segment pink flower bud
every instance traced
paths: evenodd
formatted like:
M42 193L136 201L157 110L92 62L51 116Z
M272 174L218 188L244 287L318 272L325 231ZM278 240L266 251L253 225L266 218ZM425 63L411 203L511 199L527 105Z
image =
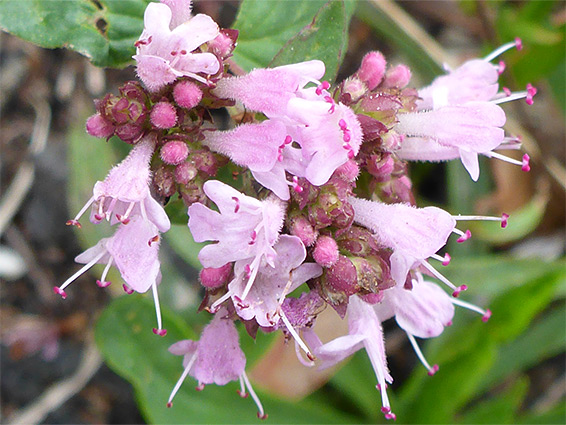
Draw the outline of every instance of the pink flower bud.
M200 281L203 286L207 288L216 288L221 286L226 283L232 271L232 263L228 263L223 266L218 268L204 268L200 271L199 276Z
M404 88L409 83L411 76L411 70L405 65L401 64L396 66L389 69L386 74L383 84L384 87L389 88Z
M198 85L190 81L181 81L174 86L173 92L173 96L176 103L180 106L187 109L191 109L198 105L202 98L202 92L198 86Z
M143 135L143 129L141 125L131 124L132 123L127 123L116 127L115 132L116 136L117 136L126 143L133 144L137 143Z
M350 95L350 101L355 101L365 94L367 90L366 86L362 80L355 77L351 77L344 81L343 89L343 93L346 93Z
M357 273L356 269L350 260L346 256L340 255L337 262L327 270L327 282L331 288L337 291L343 292L347 295L352 295L358 290L357 281Z
M174 179L173 173L169 167L165 165L161 165L153 174L153 182L157 192L160 196L165 197L169 197L173 195L176 191L176 185Z
M167 102L159 102L153 106L150 115L150 120L153 126L160 129L167 129L171 128L176 125L177 119L177 114L174 106Z
M180 184L186 185L191 181L197 176L198 170L194 166L194 165L189 162L185 162L178 165L175 169L174 173L175 181Z
M87 133L95 137L106 138L111 137L114 133L114 126L111 122L107 120L98 113L87 119L86 125L86 129Z
M338 246L336 242L332 237L328 236L320 236L317 240L316 245L313 251L313 257L316 262L320 265L324 267L329 267L334 265L338 260L339 254L338 250Z
M386 61L384 57L380 52L374 51L366 54L363 59L360 67L356 74L359 79L365 82L369 90L376 88L383 78L385 73Z
M189 152L187 144L181 141L169 141L162 147L160 152L161 158L165 163L173 165L177 165L181 163L187 159Z
M235 47L238 34L238 30L223 29L216 38L208 42L208 47L211 52L223 58L230 56Z
M313 245L317 237L317 233L307 218L302 215L298 215L289 219L289 226L291 235L299 237L305 246L309 246Z

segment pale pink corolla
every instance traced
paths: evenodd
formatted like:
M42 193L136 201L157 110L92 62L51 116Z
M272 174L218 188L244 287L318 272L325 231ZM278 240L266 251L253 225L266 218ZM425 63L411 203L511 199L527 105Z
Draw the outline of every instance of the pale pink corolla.
M426 260L431 257L437 259L436 253L445 245L449 236L453 232L461 235L459 243L467 239L471 236L468 230L465 234L456 228L456 219L446 211L435 207L417 208L407 204L386 204L353 197L348 199L354 210L354 221L373 231L375 238L379 244L392 250L390 261L392 278L399 285L404 285L410 270L423 266L453 290L454 297L467 288L464 284L459 287L455 286L431 266Z
M313 353L322 361L321 369L334 365L363 348L365 349L373 367L381 393L382 401L382 411L387 419L395 419L395 414L391 412L390 403L386 391L387 382L392 384L393 380L389 372L387 366L382 326L373 306L365 302L355 295L349 298L347 313L349 330L348 335L337 338L316 348Z
M505 124L506 118L503 109L496 104L489 102L474 101L461 104L444 106L434 110L403 114L399 114L396 130L406 136L406 142L411 143L410 138L417 137L416 143L422 140L430 140L444 147L458 149L458 155L474 181L479 178L479 169L478 154L488 154L501 145L505 140L504 131L501 127ZM434 151L426 151L426 143L419 151L429 158L434 157ZM396 152L399 157L409 159L404 154L404 140L400 150ZM437 156L438 160L442 160L444 156Z
M152 223L139 216L133 216L128 224L121 224L113 236L101 239L97 244L76 257L74 261L86 265L69 278L59 287L54 287L54 292L66 298L65 288L94 265L99 264L106 265L100 278L96 283L101 287L107 287L112 283L105 279L111 266L116 267L125 283L124 290L129 293L133 292L144 293L152 288L156 309L158 328L153 332L160 335L165 335L166 331L162 327L157 288L161 280L160 265L158 255L160 240L158 228Z
M199 53L194 51L203 44L216 38L220 32L218 26L209 16L202 14L190 17L190 2L169 0L162 3L151 3L147 6L144 16L144 30L136 43L137 51L133 57L137 63L137 74L150 91L155 91L183 76L187 76L207 84L207 79L198 74L213 75L220 70L220 62L214 54L207 52Z
M241 385L240 396L246 397L246 387L256 403L258 408L258 417L266 418L262 405L254 391L245 372L246 358L239 344L239 336L233 321L228 316L226 309L221 309L203 330L199 341L187 340L182 340L170 346L169 350L172 354L184 356L183 361L184 371L174 388L169 398L167 406L172 408L172 400L187 376L190 375L198 381L198 390L203 390L205 385L212 384L223 386L232 381L239 380Z
M250 320L255 319L260 326L265 327L275 326L283 313L281 307L286 295L293 291L302 284L312 278L320 276L323 268L314 263L303 263L306 257L306 250L300 239L296 236L280 235L278 242L273 247L277 254L274 261L273 267L263 262L260 266L254 283L247 296L243 298L249 276L249 262L242 260L236 262L234 270L235 278L229 283L228 288L237 313L243 320Z
M324 74L324 64L319 61L310 61L269 69L257 69L242 77L227 78L220 81L213 93L219 97L232 99L242 102L246 108L263 113L272 120L278 120L286 126L288 142L281 144L279 162L292 162L289 166L276 164L270 174L265 172L257 178L272 187L276 187L279 193L288 192L283 186L282 174L287 171L297 177L304 177L311 183L318 186L326 183L335 170L357 154L363 138L361 127L352 109L340 103L336 103L327 90L331 86L326 82L321 83L317 80ZM285 147L295 141L300 146L301 160L297 161L294 151ZM316 86L304 88L310 82ZM287 193L281 199L288 199Z
M92 206L90 218L91 222L98 223L106 218L113 224L120 222L126 224L134 217L139 216L155 225L161 233L170 229L170 221L161 204L151 196L149 185L151 174L149 165L155 146L155 141L151 137L147 136L136 145L122 162L111 169L104 181L98 181L93 187L93 195L73 220L69 220L67 224L80 226L78 220L87 209Z

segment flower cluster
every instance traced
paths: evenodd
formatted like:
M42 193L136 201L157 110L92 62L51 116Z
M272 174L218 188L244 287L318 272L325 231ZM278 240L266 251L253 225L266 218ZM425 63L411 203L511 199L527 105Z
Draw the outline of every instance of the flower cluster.
M451 283L433 263L449 264L449 253L440 254L453 232L461 243L472 237L469 230L456 228L460 220L497 220L505 228L508 216L488 217L453 215L437 207L416 207L405 160L436 161L460 159L474 181L479 177L478 155L510 161L529 171L527 154L520 163L495 151L520 148L518 136L507 136L503 128L506 118L502 103L524 97L529 105L536 91L530 84L524 92L499 91L498 78L505 64L492 61L510 47L522 48L518 39L483 59L472 60L434 80L429 86L418 90L408 87L412 75L405 65L390 66L378 51L366 54L357 72L334 87L324 80L325 64L317 60L252 71L245 75L231 76L228 61L236 45L237 31L222 29L207 15L192 15L190 0L165 0L147 5L144 21L145 28L136 44L137 73L142 83L127 82L118 96L110 94L96 102L96 114L87 121L87 132L105 139L115 135L133 146L129 156L93 187L93 195L71 224L80 227L79 218L90 208L90 222L97 224L105 219L118 227L113 237L104 239L75 259L86 265L54 291L65 298L68 285L97 262L107 265L97 285L107 287L106 274L113 264L121 274L126 292L153 292L159 322L155 334L164 335L156 290L160 280L158 253L160 234L171 227L163 206L166 202L184 202L188 210L188 226L196 242L210 242L198 254L203 267L199 277L206 294L201 307L214 316L198 341L179 341L170 347L171 353L184 356L184 370L168 401L168 407L187 374L198 380L198 388L240 380L242 397L248 390L257 405L259 418L267 416L248 379L235 322L242 321L249 334L280 331L296 344L298 357L306 366L330 367L364 347L374 368L386 419L395 419L385 388L393 380L388 370L381 322L393 317L406 334L420 360L432 376L439 368L426 361L415 338L437 337L451 323L456 305L477 311L486 322L492 312L457 299L467 285ZM331 341L321 341L316 334L316 317L327 305L348 322L349 333ZM239 124L225 131L215 127L210 111L228 106ZM233 175L237 189L226 183L225 175Z

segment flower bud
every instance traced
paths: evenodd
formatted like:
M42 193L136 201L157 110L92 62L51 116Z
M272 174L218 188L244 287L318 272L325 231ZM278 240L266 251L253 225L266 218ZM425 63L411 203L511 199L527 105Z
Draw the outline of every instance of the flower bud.
M204 268L200 271L199 276L200 283L205 287L210 289L217 288L225 284L228 280L232 271L232 263L228 263L223 266L219 268Z
M396 66L389 69L386 74L385 78L383 82L383 86L387 88L397 88L401 89L408 85L411 77L411 70L405 65L401 64Z
M187 159L189 153L189 149L186 143L182 141L171 141L162 146L160 153L161 158L166 164L177 165L181 163Z
M344 180L348 182L354 182L357 178L359 174L359 166L355 160L349 160L337 168L335 172L335 175Z
M349 102L354 102L357 100L367 92L367 88L363 81L358 78L354 77L350 77L344 80L342 94L349 94Z
M236 45L236 41L238 36L238 30L228 29L222 29L217 37L212 40L208 42L208 47L209 51L224 59L231 55Z
M360 67L356 73L356 76L366 84L369 90L372 90L377 87L383 78L385 73L386 61L383 55L380 52L374 51L366 54L362 60Z
M117 136L122 140L127 143L131 144L135 144L139 140L143 134L143 129L141 125L127 123L116 127L115 132L116 136Z
M289 228L290 234L299 237L305 246L309 246L313 245L317 237L317 233L309 221L305 216L301 215L289 216L287 226Z
M180 106L187 109L191 109L198 105L202 99L203 94L201 90L198 85L193 82L189 81L181 81L176 84L173 90L173 96L176 103Z
M107 138L113 135L115 127L110 121L103 117L99 112L87 119L86 125L86 129L87 133L95 137Z
M316 262L323 267L329 267L334 265L338 260L339 254L338 250L338 246L336 242L332 237L323 235L318 238L316 242L316 245L313 251L313 257Z
M339 255L337 262L327 270L326 279L327 277L327 284L334 290L344 293L349 296L357 292L358 288L357 283L357 271L353 264L347 256Z
M194 179L197 175L198 171L191 162L183 162L176 167L174 173L175 181L180 184L185 185Z
M152 125L157 128L162 129L168 129L174 127L177 122L177 114L174 106L167 102L157 102L153 107L150 114L150 120Z
M213 153L207 150L200 150L190 155L190 158L194 165L198 170L207 174L210 176L215 176L218 170L218 163Z

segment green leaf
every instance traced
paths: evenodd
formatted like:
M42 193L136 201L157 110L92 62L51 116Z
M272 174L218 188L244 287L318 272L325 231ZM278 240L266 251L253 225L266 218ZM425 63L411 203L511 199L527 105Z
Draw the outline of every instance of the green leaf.
M517 422L519 424L533 425L534 424L562 424L566 423L566 402L561 402L559 406L555 408L548 412L532 414L525 415L519 418Z
M287 42L270 63L270 67L316 59L322 60L326 66L326 72L322 80L334 81L340 65L346 52L348 37L348 30L351 13L347 14L345 1L332 1L322 6L315 16L313 20L296 35ZM354 7L349 7L352 12Z
M308 43L322 52L322 40L318 31L307 30L318 12L324 10L319 19L335 19L339 22L326 22L338 33L334 34L327 33L324 25L320 25L324 33L332 37L328 44L334 44L323 52L328 57L308 56L309 52L302 49L299 54L285 53L290 61L297 62L312 58L339 63L344 52L347 34L347 28L353 9L353 1L347 1L345 10L342 0L337 6L326 0L292 1L281 0L275 1L253 0L243 0L239 12L233 27L239 30L238 46L234 53L234 61L246 71L259 67L266 67L288 42L302 32ZM295 39L295 45L288 48L298 47L299 39ZM341 12L347 16L340 16Z
M172 408L166 409L166 402L172 389L182 372L182 358L170 354L167 350L172 343L182 339L194 339L195 335L185 324L181 317L163 309L164 323L169 332L162 339L151 332L155 319L155 312L151 301L139 295L122 296L113 301L100 316L95 333L96 340L104 358L112 369L132 383L140 406L146 419L151 423L249 423L255 421L255 407L251 399L241 399L236 392L240 385L235 382L222 387L210 385L200 392L194 390L195 382L192 378L188 378L177 394ZM334 410L331 406L305 402L287 402L263 393L256 388L272 423L353 423L360 420Z
M566 318L564 310L560 309L555 309L536 322L515 340L501 347L495 363L490 371L484 378L482 385L483 388L488 388L503 380L507 376L527 369L546 359L558 354L566 350L566 341L562 338L557 338L557 335L564 335L566 332Z
M131 61L131 57L135 52L134 43L143 30L143 14L148 0L70 0L5 0L0 3L0 28L25 40L46 48L67 48L77 51L90 59L94 65L102 67L126 67Z
M516 414L520 407L528 391L529 381L527 377L521 377L509 388L501 393L490 397L488 400L475 404L473 408L464 414L457 422L464 424L493 424L516 423Z

